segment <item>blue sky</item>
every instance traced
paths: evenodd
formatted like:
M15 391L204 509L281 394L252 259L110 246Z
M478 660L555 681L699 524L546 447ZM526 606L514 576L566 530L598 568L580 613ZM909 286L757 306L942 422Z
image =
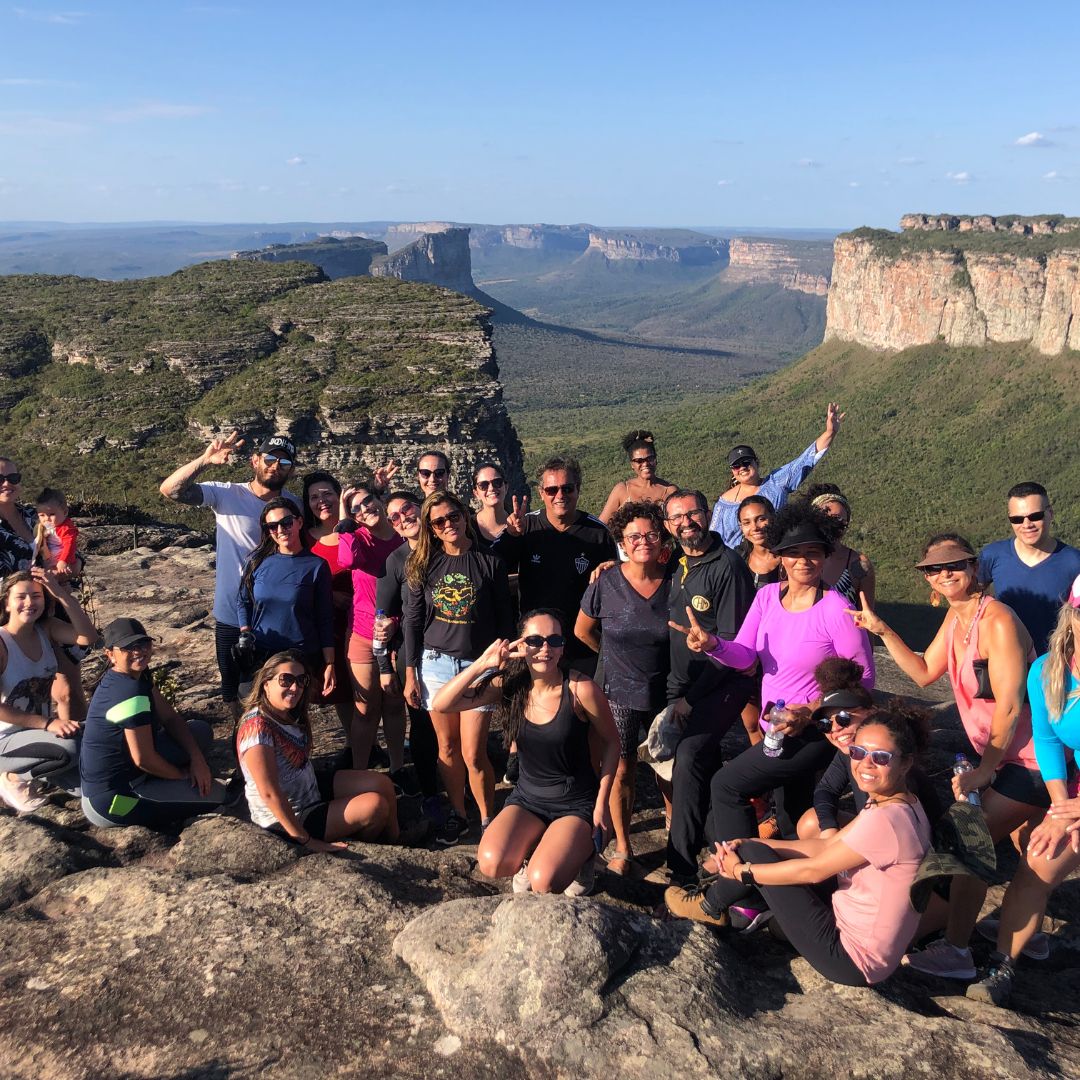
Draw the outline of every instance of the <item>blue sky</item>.
M667 225L894 226L904 211L1080 213L1080 4L1035 4L1026 25L1016 4L637 3L373 2L190 4L169 2L37 4L0 7L0 220L128 221L161 220L239 221L425 219L495 222L537 221Z

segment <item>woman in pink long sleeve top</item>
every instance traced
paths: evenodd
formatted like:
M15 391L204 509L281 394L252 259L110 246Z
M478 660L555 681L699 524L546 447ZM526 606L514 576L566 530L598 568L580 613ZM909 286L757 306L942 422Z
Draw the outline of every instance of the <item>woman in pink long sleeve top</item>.
M776 811L783 834L795 836L795 823L812 802L815 775L830 761L833 749L811 720L809 705L820 696L813 672L822 659L844 655L862 667L862 682L869 690L874 684L873 656L867 633L853 624L843 597L821 585L822 568L836 541L836 524L825 513L800 503L783 508L771 521L766 536L768 548L780 556L788 580L760 588L736 638L728 643L702 630L689 610L691 628L672 627L688 634L689 648L706 654L717 663L743 671L762 665L762 728L769 730L767 716L772 705L782 700L795 715L782 728L783 740L779 755L768 756L763 742L752 746L716 772L711 785L710 840L722 841L756 836L756 816L749 800L778 788L782 791Z

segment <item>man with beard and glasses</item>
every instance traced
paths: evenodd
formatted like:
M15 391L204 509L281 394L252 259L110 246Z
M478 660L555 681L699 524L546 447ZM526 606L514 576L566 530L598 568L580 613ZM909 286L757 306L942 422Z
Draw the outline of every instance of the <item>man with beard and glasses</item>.
M553 608L563 613L565 625L572 626L594 569L601 564L617 559L617 547L607 527L598 519L577 508L582 479L579 465L573 458L553 457L543 464L537 474L543 508L528 513L528 499L514 497L504 533L491 545L491 550L505 560L511 573L518 571L520 610L526 612L541 608ZM570 666L590 676L595 672L597 656L575 637L566 638L564 654Z
M1072 582L1080 570L1080 551L1054 538L1052 534L1053 511L1045 488L1036 482L1023 482L1012 487L1007 494L1007 515L1015 537L990 543L980 553L978 564L978 579L985 584L992 584L995 597L1013 610L1030 634L1037 655L1045 654L1049 637L1056 624L1061 603L1068 597Z
M249 459L254 478L245 483L209 481L196 484L195 479L210 466L229 464L244 446L244 441L235 430L230 436L215 438L201 455L179 468L161 483L159 490L163 496L189 506L206 506L213 510L216 520L216 574L214 608L216 652L223 698L235 716L239 715L238 693L242 670L232 652L241 635L236 622L236 600L244 563L261 541L260 515L267 501L279 496L290 499L300 512L300 501L283 488L295 468L295 446L285 435L265 438Z
M705 822L709 807L711 778L722 765L721 740L755 690L755 681L748 674L722 668L688 649L685 634L671 633L667 698L675 719L684 727L676 752L670 791L663 791L671 806L667 861L672 881L688 884L697 878L697 856L705 841ZM707 500L701 491L681 489L668 496L664 504L665 525L683 550L672 583L669 606L671 621L683 624L689 606L701 625L723 640L735 638L756 594L752 577L743 559L707 527L709 516Z

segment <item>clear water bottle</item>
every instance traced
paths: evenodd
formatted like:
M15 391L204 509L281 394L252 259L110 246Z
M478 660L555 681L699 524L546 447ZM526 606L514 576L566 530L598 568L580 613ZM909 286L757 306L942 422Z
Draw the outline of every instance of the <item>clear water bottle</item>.
M974 767L964 754L957 754L954 761L953 774L958 775L975 771ZM977 806L981 806L981 797L979 791L973 789L967 793L966 799L971 804Z
M387 653L388 641L380 639L380 634L388 628L392 622L383 609L377 609L375 615L373 627L373 633L372 650L374 657L383 656Z
M791 713L787 710L785 701L781 699L775 703L768 716L770 728L764 737L763 751L766 757L774 758L781 755L784 737L782 732L776 730L776 725L791 720Z

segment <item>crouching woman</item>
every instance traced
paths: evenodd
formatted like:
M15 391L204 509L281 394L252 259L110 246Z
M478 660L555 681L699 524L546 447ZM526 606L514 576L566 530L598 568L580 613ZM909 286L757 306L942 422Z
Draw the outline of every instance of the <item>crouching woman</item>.
M318 778L311 762L312 734L308 711L313 692L312 679L303 654L294 649L272 655L256 674L236 736L238 757L245 782L245 793L253 823L287 837L311 851L335 851L344 847L344 838L393 842L400 837L393 784L386 776L368 770L344 769Z
M920 920L909 899L910 888L930 843L930 825L918 800L908 789L908 775L928 740L927 716L919 710L895 706L872 713L859 728L849 748L855 782L866 797L866 804L851 822L827 839L784 841L735 840L716 845L721 876L705 889L669 888L665 899L673 914L718 926L758 925L770 916L790 942L817 971L834 982L858 987L880 983L897 968Z

